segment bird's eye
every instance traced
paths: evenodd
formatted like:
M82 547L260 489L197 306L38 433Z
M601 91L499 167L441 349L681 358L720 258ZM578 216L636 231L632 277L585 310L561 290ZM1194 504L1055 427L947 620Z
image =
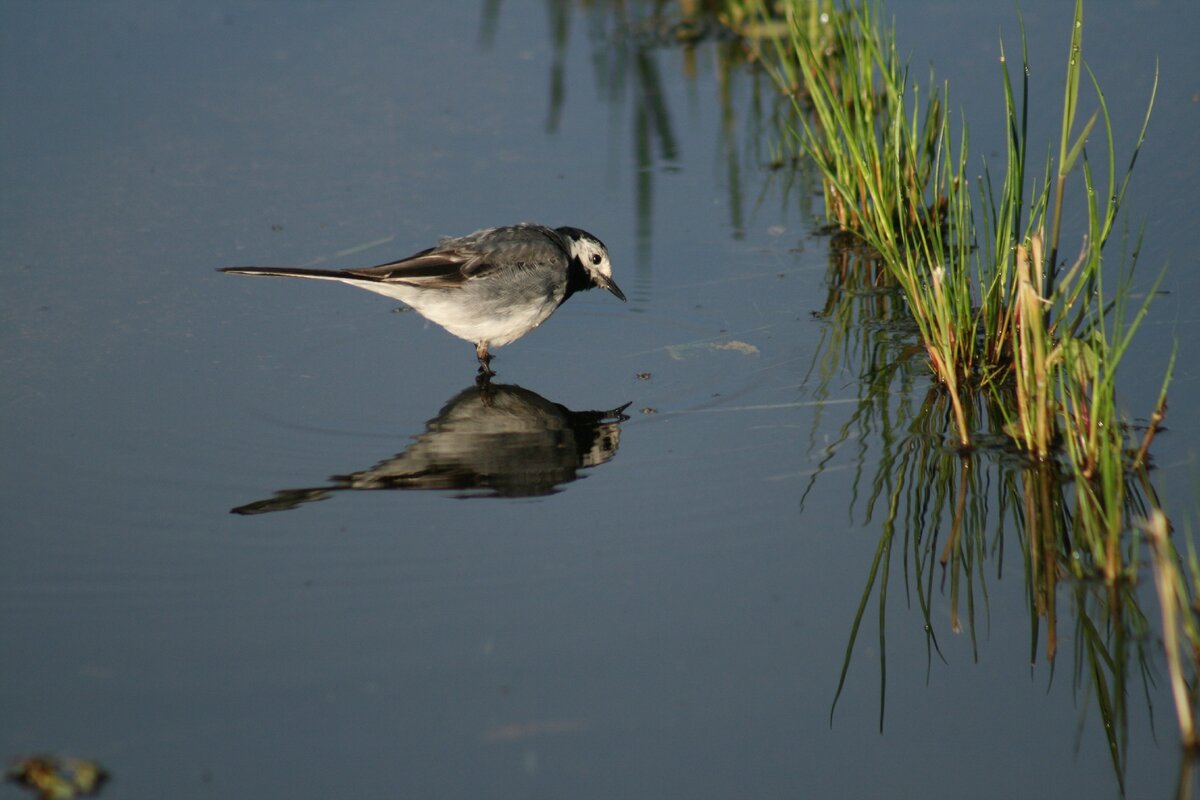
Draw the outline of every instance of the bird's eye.
M603 260L601 254L593 254L591 257L592 264L598 266Z

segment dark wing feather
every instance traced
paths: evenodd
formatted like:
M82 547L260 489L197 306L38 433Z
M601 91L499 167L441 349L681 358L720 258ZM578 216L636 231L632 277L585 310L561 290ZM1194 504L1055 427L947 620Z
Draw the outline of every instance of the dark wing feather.
M479 234L492 233L483 231L457 240L452 239L403 259L368 268L345 270L346 274L363 279L433 288L459 288L468 280L501 268L516 269L544 266L548 259L566 261L565 251L556 239L552 239L545 229L535 226L516 226L507 230L508 236L493 237L488 247L480 248ZM555 246L547 249L547 239Z
M346 275L379 282L400 283L433 288L455 288L460 286L474 273L471 269L473 263L479 260L480 254L451 249L430 248L403 259L368 268L345 270Z

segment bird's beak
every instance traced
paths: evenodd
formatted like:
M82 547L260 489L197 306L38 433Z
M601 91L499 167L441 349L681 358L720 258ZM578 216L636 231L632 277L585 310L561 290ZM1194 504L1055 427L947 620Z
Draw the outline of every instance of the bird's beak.
M626 302L626 297L612 278L599 274L593 274L592 277L594 283L599 287L607 290L623 302Z

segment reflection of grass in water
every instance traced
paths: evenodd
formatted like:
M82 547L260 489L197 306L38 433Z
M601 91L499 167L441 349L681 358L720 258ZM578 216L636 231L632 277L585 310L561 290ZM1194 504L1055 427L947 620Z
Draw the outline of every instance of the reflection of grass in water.
M1029 615L1029 661L1050 663L1052 680L1064 619L1074 631L1072 685L1094 701L1117 779L1123 782L1128 716L1126 706L1131 668L1148 684L1147 625L1132 581L1111 586L1089 577L1088 558L1071 542L1073 482L1061 462L1032 462L1013 450L1000 432L984 438L989 442L964 453L952 446L953 413L944 393L930 387L917 413L886 413L887 405L906 401L883 381L856 409L853 424L873 430L880 449L868 474L865 448L857 454L855 485L868 487L856 495L851 514L879 526L880 534L850 629L830 714L832 719L849 674L852 656L871 608L876 614L879 655L880 727L884 724L887 683L887 610L896 590L919 611L926 639L927 671L944 655L938 635L942 625L969 637L972 658L978 658L979 634L990 625L988 576L1002 576L1007 542L1018 542ZM1136 500L1126 512L1131 518L1146 508L1140 488L1133 484L1126 493ZM972 406L970 413L986 419L988 410ZM1065 594L1070 611L1060 607Z
M1169 679L1183 746L1194 754L1200 749L1200 735L1197 730L1196 715L1196 696L1200 688L1200 562L1189 531L1187 546L1186 571L1181 557L1171 540L1169 522L1161 511L1155 510L1145 522L1145 531L1151 544L1153 568L1160 609Z
M749 174L757 180L761 170L744 170L743 163L773 168L754 204L761 205L772 186L782 187L784 206L790 208L789 193L795 190L802 214L810 215L811 164L788 153L782 141L790 135L791 101L774 90L773 79L756 65L763 32L748 22L735 2L609 2L578 4L563 0L549 0L547 10L552 49L545 129L553 135L559 129L567 98L565 65L573 21L579 16L586 26L597 93L611 107L614 120L630 119L634 175L633 183L639 263L648 264L653 228L655 174L679 168L680 140L662 77L660 52L677 56L687 80L694 81L700 73L697 62L701 56L712 59L720 106L720 153L725 164L728 218L735 238L742 238L746 228L747 204L743 195ZM493 44L502 4L497 0L484 0L479 40L485 48ZM739 148L739 90L749 91L743 122L745 145Z

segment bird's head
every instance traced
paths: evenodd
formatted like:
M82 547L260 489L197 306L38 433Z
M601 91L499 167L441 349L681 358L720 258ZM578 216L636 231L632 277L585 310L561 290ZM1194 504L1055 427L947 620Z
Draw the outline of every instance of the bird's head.
M563 236L569 248L571 258L578 262L593 286L605 289L624 302L626 297L612 278L612 268L607 248L597 237L581 229L569 227L560 227L556 231Z

